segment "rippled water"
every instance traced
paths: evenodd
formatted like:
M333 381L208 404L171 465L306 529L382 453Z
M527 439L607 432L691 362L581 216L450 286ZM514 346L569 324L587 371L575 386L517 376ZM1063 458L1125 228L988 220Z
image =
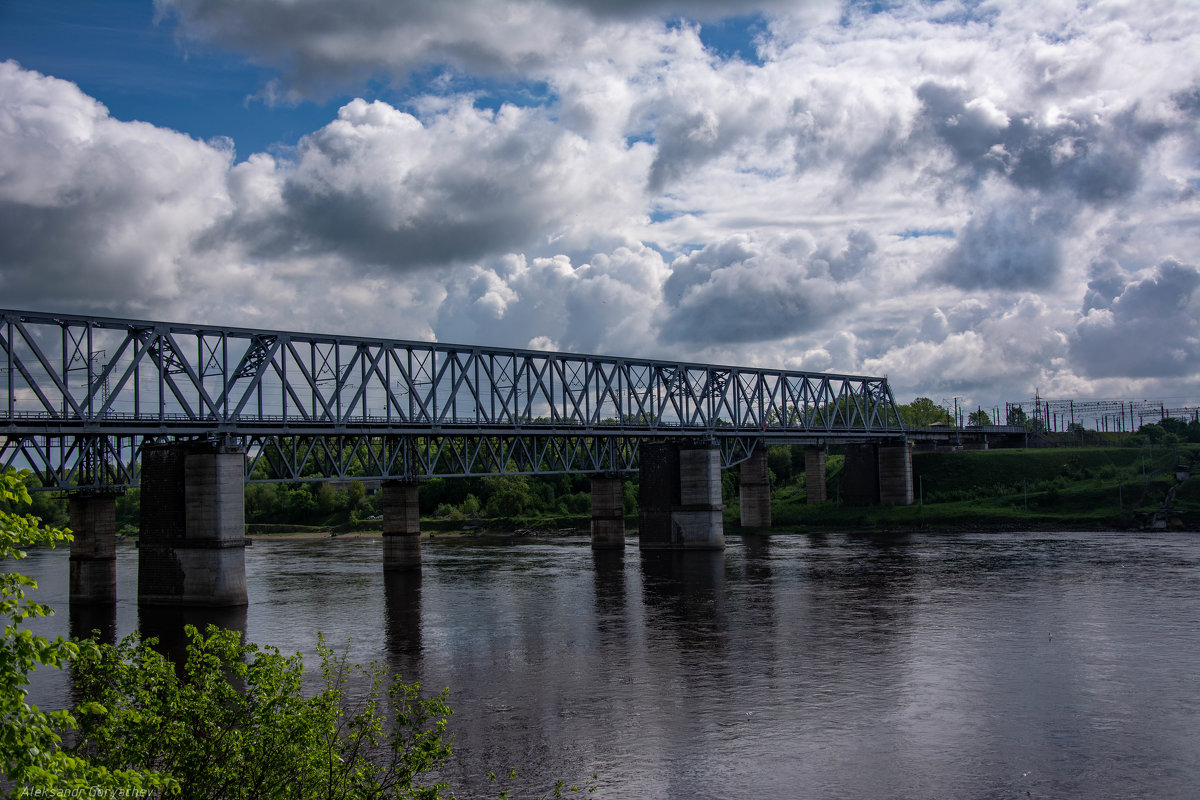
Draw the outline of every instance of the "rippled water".
M423 576L383 576L380 540L258 541L246 553L250 606L226 621L245 625L249 639L313 658L318 630L361 662L380 657L430 690L451 687L455 759L450 777L460 797L496 796L483 775L518 766L517 795L547 792L556 777L575 782L598 773L603 798L1193 798L1200 783L1200 536L1188 534L1062 533L1058 534L815 535L730 536L725 553L643 557L632 543L624 554L593 553L586 538L544 540L438 539L425 543ZM40 598L64 612L42 630L67 632L66 553L32 553L26 570L43 580ZM136 627L136 550L123 544L119 554L120 599L114 624L121 635ZM41 671L34 691L47 706L65 702L66 679ZM72 626L89 628L96 620L75 616Z

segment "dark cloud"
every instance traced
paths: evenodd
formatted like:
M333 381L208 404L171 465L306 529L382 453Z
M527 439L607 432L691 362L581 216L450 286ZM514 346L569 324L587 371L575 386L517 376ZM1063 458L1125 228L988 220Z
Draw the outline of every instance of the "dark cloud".
M955 244L931 275L937 280L967 290L1003 289L1008 290L1041 289L1053 284L1061 270L1061 248L1059 238L1063 232L1063 216L1052 210L1036 211L1014 202L972 218L959 235Z
M922 105L921 121L928 136L951 153L964 181L973 186L988 176L1002 176L1019 188L1045 193L1064 192L1083 202L1103 206L1126 198L1139 188L1142 177L1142 160L1148 147L1166 135L1168 128L1160 122L1140 120L1134 106L1105 118L1080 115L1063 119L1053 124L1040 122L1034 114L1025 111L1012 117L983 99L971 99L966 89L926 81L916 91Z
M856 229L848 233L846 247L836 254L827 249L818 251L818 257L825 262L830 275L839 282L854 278L867 267L872 256L878 248L874 239L866 230Z
M666 344L686 343L704 345L766 341L815 330L852 304L858 287L846 280L864 270L875 248L874 240L863 231L850 232L844 248L823 247L814 249L805 237L788 237L761 243L748 237L734 237L676 261L664 286L664 298L671 307L660 328L659 340Z
M442 65L479 74L537 73L565 58L576 58L596 42L595 28L652 19L669 20L683 16L700 22L785 8L833 6L833 0L817 0L797 4L794 0L759 0L751 4L725 0L461 0L433 2L420 0L154 0L160 16L176 21L181 37L190 42L231 49L281 71L290 89L318 95L340 84L382 74L403 83L411 72L429 65Z
M731 125L722 123L720 116L710 110L700 111L663 120L658 126L655 132L657 151L648 179L648 189L654 193L659 193L670 183L680 178L692 168L707 161L727 149L742 134Z
M1093 378L1117 377L1156 378L1183 377L1200 373L1200 328L1196 325L1200 316L1200 269L1174 260L1166 260L1145 277L1128 282L1107 307L1095 307L1087 311L1077 326L1071 341L1070 353L1082 375Z
M831 164L836 165L847 178L848 187L857 187L882 176L887 167L905 158L908 148L906 126L898 109L881 101L881 97L847 96L847 86L813 86L791 102L785 133L791 140L796 171L801 174L828 168Z
M1104 259L1093 264L1089 270L1090 274L1082 306L1082 313L1086 314L1094 309L1106 309L1111 308L1113 301L1122 294L1129 278L1114 259Z

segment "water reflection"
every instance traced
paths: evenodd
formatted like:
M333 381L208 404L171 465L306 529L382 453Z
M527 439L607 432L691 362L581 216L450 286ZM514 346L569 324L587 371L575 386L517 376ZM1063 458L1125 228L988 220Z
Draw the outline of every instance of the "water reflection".
M138 610L138 630L143 638L157 638L156 649L178 666L184 663L186 656L186 648L191 640L185 633L185 626L192 625L202 632L210 625L239 632L244 638L247 628L247 606L221 607L174 607L139 605Z
M625 575L626 565L624 550L605 550L597 549L592 552L596 613L601 632L607 631L615 627L622 627L626 619L626 584Z
M117 630L117 603L101 604L89 604L71 603L69 609L69 634L71 638L78 639L94 638L99 643L111 645L116 644Z
M455 539L426 545L421 575L383 574L378 541L265 542L246 555L251 604L240 621L143 608L135 619L136 583L124 580L116 616L117 635L131 632L135 622L179 647L182 624L215 621L248 631L254 642L304 654L310 669L318 630L334 645L351 640L351 659L365 664L383 652L394 667L432 692L450 686L455 754L451 777L460 796L496 796L485 774L519 766L524 780L516 796L545 795L559 776L573 782L599 772L603 796L649 798L808 797L835 798L1003 797L1188 797L1200 779L1200 754L1193 735L1200 705L1194 682L1200 651L1194 623L1200 616L1200 537L1125 534L731 535L725 553L594 552L587 538L514 543ZM45 601L66 608L66 555L34 553L45 571ZM93 619L73 612L70 627L112 630L112 616ZM47 681L33 688L48 708L67 692Z
M643 551L641 555L643 594L648 613L647 622L663 637L676 640L682 650L706 650L723 647L725 631L728 623L725 611L725 554L720 551L673 552L668 551Z
M412 666L422 653L422 574L418 571L405 572L392 570L383 572L383 587L385 602L385 639L387 652L394 659L401 674L412 674Z

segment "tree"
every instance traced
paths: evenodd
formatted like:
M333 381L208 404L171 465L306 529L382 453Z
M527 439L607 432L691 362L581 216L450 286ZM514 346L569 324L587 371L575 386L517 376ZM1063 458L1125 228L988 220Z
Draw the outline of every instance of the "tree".
M988 413L979 408L977 411L971 412L968 416L967 424L974 427L987 426L993 424Z
M0 610L7 619L0 647L0 749L6 777L16 788L14 796L19 797L41 790L49 790L59 797L91 789L107 790L112 796L143 796L154 790L168 790L177 785L170 777L151 772L137 772L120 763L107 767L95 765L63 749L60 732L77 728L77 716L67 711L44 712L26 700L29 673L41 665L60 669L67 661L96 651L95 644L69 642L60 637L51 641L22 627L26 619L52 615L52 609L27 599L26 590L37 589L36 581L19 573L7 572L0 576ZM0 475L0 558L6 563L26 558L24 547L35 545L51 547L72 541L68 530L42 526L37 518L17 511L32 502L21 475L10 470ZM84 703L79 712L90 714L104 711L95 703Z
M1143 435L1152 443L1158 443L1162 442L1167 432L1162 425L1154 423L1148 423L1140 426L1137 433Z
M1019 406L1010 406L1007 411L1006 424L1010 426L1017 426L1026 427L1028 418L1023 409Z
M937 424L953 424L954 420L948 410L936 404L929 397L917 397L910 404L900 405L897 409L906 428L922 428Z

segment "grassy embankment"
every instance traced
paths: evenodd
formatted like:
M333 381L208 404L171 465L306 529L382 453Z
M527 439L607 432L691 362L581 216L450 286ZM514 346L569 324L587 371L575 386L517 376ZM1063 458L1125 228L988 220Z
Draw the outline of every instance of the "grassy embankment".
M1175 465L1187 463L1197 444L1148 448L1074 448L916 453L913 458L915 504L907 507L859 507L841 505L837 499L841 481L842 457L830 456L828 466L829 502L808 507L802 479L794 485L774 488L773 497L773 521L775 530L878 528L987 528L996 529L1059 528L1074 529L1133 528L1148 523L1151 512L1162 507L1167 492L1175 483ZM1185 482L1177 491L1172 526L1200 530L1200 475ZM739 511L735 505L726 512L726 522L736 529Z
M914 453L914 504L910 506L848 506L840 503L843 457L831 454L827 466L828 502L807 506L803 476L773 487L773 514L775 531L835 529L1014 529L1037 528L1084 529L1135 528L1148 523L1152 512L1161 508L1168 489L1175 484L1175 465L1186 464L1199 445L1180 445L1149 448L1107 447ZM573 530L586 533L590 519L587 513L534 513L508 518L457 514L422 516L422 529L432 534L468 531L527 532ZM1200 531L1200 472L1179 488L1174 504L1173 525ZM254 525L250 531L257 535L273 533L379 531L379 520L337 524L333 518L328 525ZM738 530L740 510L735 489L726 493L725 523L730 532ZM629 530L637 527L635 513L626 519Z

